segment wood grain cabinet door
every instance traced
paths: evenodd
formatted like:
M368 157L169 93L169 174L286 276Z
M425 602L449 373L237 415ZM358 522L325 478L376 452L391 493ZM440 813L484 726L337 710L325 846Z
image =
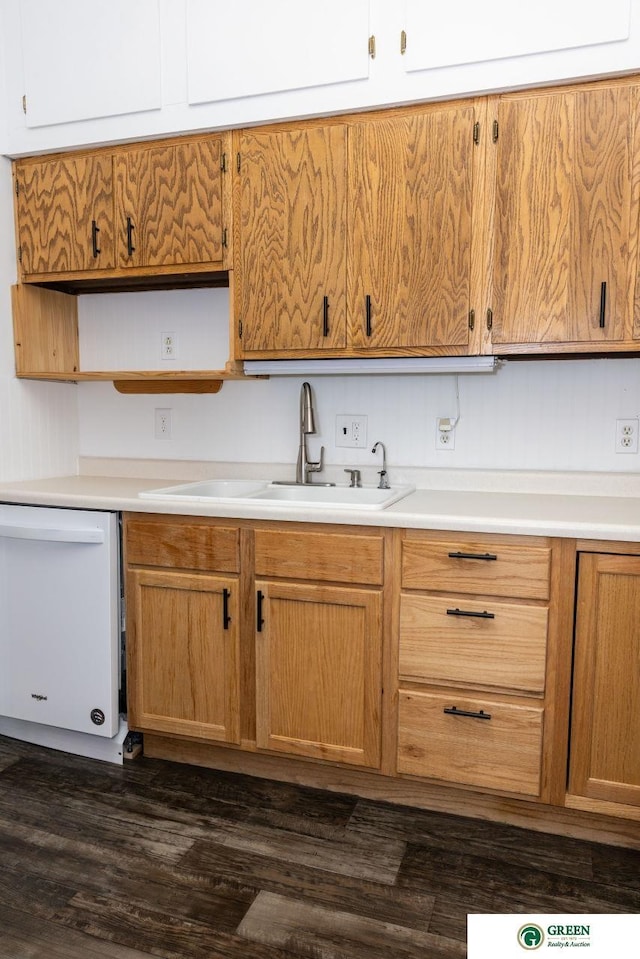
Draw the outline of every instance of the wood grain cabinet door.
M156 570L134 569L128 573L128 597L133 609L129 618L128 652L129 722L133 728L215 741L239 743L239 663L238 658L239 608L237 579L212 575Z
M118 259L118 267L168 266L211 263L222 269L223 251L223 237L222 138L214 136L175 144L149 145L115 154L115 164Z
M111 269L114 265L113 205L113 183L112 158L110 154L58 157L47 160L30 160L16 163L18 239L23 276L68 273L90 270Z
M579 560L578 594L571 736L569 792L575 796L640 806L640 557L598 554L581 554Z
M426 107L421 112L364 121L349 127L350 221L348 272L350 344L356 348L384 349L407 348L422 350L431 347L465 351L469 340L469 312L471 308L472 252L472 202L477 183L474 132L476 109L470 101Z
M346 341L346 276L347 134L345 124L327 124L272 132L245 132L240 139L240 195L239 254L236 270L236 315L241 332L240 344L243 354L277 352L279 356L343 348Z
M381 596L376 590L257 581L256 670L257 745L261 748L297 755L377 768L380 758L381 652L382 647Z
M632 323L635 280L630 259L634 114L636 109L637 87L630 85L603 85L585 90L508 95L499 100L497 115L493 269L493 293L492 344L539 345L548 351L549 345L611 343L623 340Z

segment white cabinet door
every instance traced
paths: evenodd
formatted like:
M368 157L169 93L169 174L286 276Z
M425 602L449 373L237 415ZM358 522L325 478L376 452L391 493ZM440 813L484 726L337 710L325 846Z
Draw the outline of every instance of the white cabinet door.
M21 0L20 8L25 84L26 126L36 127L132 113L160 108L162 104L160 62L160 21L158 0L111 0L101 3L73 0L54 2L50 0Z
M369 0L326 0L310 3L293 0L244 0L243 4L206 0L187 0L188 103L196 104L318 86L367 78L369 71L368 39L369 35Z
M626 40L630 30L631 0L538 0L534 3L521 4L512 0L459 0L455 3L426 3L422 0L406 0L406 23L407 43L404 68L409 72L590 46Z

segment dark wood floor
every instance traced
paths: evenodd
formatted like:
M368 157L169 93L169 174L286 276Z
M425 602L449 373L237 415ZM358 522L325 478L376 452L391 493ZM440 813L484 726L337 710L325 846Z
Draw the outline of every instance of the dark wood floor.
M394 959L464 957L467 912L511 912L640 913L640 853L632 851L375 802L231 774L145 759L120 767L52 752L0 737L0 959L141 959L152 956L175 959Z

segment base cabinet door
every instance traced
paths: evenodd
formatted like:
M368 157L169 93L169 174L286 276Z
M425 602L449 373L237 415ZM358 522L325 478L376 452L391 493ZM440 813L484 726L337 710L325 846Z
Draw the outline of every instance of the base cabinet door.
M375 590L258 581L256 637L257 747L297 755L377 768L380 758L381 650L382 646L381 595Z
M640 557L582 553L579 560L578 597L575 650L569 792L573 795L592 799L640 806L640 612Z
M231 577L164 570L136 569L129 572L129 602L133 602L133 635L129 635L129 721L133 728L233 743L239 742L239 684L238 635L239 609L237 580Z

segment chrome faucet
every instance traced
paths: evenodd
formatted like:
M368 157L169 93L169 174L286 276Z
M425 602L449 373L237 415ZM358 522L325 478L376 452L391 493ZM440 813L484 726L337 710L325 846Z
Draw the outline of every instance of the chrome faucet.
M319 460L315 462L309 460L306 442L307 435L316 433L315 419L310 386L309 382L304 382L301 387L300 398L300 420L299 427L300 431L298 455L296 469L296 484L311 484L310 474L321 471L323 467L323 457L324 447L321 447ZM322 484L326 486L335 484Z
M389 489L390 487L387 473L386 458L386 450L384 444L379 441L374 444L372 449L372 453L376 453L379 446L382 451L382 468L379 472L380 480L378 486L381 489Z

